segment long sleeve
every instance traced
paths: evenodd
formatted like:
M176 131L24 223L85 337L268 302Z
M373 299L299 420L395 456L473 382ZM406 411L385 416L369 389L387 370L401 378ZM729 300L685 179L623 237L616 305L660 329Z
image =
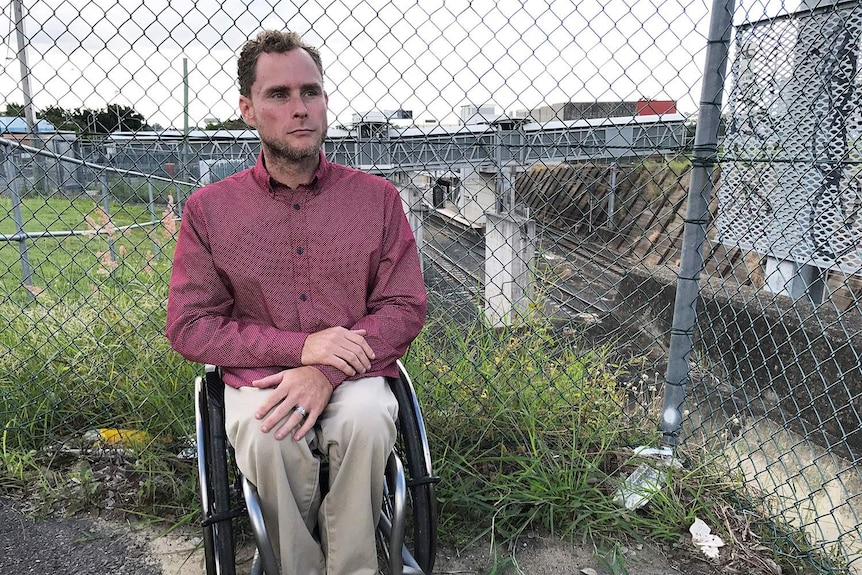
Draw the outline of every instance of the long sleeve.
M287 367L300 365L302 347L308 334L277 329L273 325L235 320L233 296L216 268L208 241L207 223L198 210L199 203L192 198L187 202L180 229L174 260L167 310L167 335L173 347L187 359L201 363L209 363L227 367Z
M167 335L175 350L190 360L223 366L226 384L238 387L282 369L301 366L302 348L309 335L334 326L367 330L366 339L376 356L367 375L396 375L395 362L423 327L426 310L426 294L415 242L395 187L386 180L322 160L315 183L293 189L272 183L260 160L256 167L200 189L187 200L176 249L168 302ZM333 367L317 366L335 387L347 376Z
M351 328L367 330L366 340L374 351L376 357L370 370L375 371L392 365L405 353L410 343L421 331L426 317L427 297L414 236L402 208L397 191L393 186L385 210L385 230L382 253L367 301L368 314L357 321ZM342 372L325 366L318 366L335 386L347 378Z

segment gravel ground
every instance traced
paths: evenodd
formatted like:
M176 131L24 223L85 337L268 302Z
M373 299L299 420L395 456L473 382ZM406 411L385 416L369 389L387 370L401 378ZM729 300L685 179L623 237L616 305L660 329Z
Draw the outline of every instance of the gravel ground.
M205 575L197 531L177 532L165 537L144 529L132 530L128 524L85 518L46 517L35 521L24 515L12 500L0 497L0 575ZM512 556L493 558L489 552L489 542L480 542L468 549L457 550L444 546L438 550L435 575L482 575L488 573L522 573L526 575L608 575L607 567L595 558L593 546L528 535L521 539L512 561ZM634 575L716 575L723 571L705 560L672 560L657 548L639 545L636 549L625 550L627 573ZM240 571L247 572L248 565L241 560L250 558L252 550L243 548L238 555L241 562Z
M151 554L147 544L132 537L127 529L82 518L51 518L35 521L22 514L9 499L0 498L0 574L7 575L37 574L44 575L162 575L163 571Z

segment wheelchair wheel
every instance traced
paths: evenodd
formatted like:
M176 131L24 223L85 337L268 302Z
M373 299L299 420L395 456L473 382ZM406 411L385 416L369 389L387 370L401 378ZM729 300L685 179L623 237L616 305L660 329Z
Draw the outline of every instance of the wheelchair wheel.
M436 477L432 474L430 454L423 420L411 381L403 366L399 361L400 377L389 382L399 404L398 429L398 438L395 449L395 457L403 463L406 477L406 532L404 548L402 552L406 573L417 568L427 575L432 572L436 555L437 523ZM394 479L387 474L387 499L395 493ZM382 513L392 519L393 506L387 502ZM396 553L395 549L388 549L388 553Z
M430 456L424 424L411 381L399 361L400 378L388 380L399 405L398 437L387 467L382 515L378 532L378 539L391 575L431 575L436 555L437 516L435 483L439 480L432 475ZM206 378L196 378L196 425L200 491L203 516L204 545L207 575L236 575L236 545L233 519L248 512L258 549L252 569L252 574L278 574L277 563L265 530L256 489L247 481L243 481L232 458L233 452L225 434L224 387L217 368L207 365Z
M206 569L208 575L236 575L235 552L235 536L232 521L238 513L232 506L232 488L229 470L229 452L225 431L223 399L220 403L218 392L224 390L214 385L209 385L211 377L218 378L217 372L206 374L207 382L199 377L196 381L196 426L200 493L203 518L202 522Z

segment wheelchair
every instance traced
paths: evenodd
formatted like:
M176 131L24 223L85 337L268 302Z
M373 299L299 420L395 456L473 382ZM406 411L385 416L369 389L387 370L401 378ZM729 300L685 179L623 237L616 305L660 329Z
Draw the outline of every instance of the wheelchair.
M203 376L197 376L195 385L196 437L206 575L236 575L236 543L240 519L248 517L256 548L250 575L279 575L280 571L264 523L257 490L238 470L232 448L227 440L225 429L224 388L219 369L207 364ZM399 377L387 380L399 405L396 445L388 459L385 476L383 506L376 534L380 562L387 575L431 575L436 557L437 523L436 477L432 474L430 454L424 424L411 380L399 360ZM324 469L321 484L326 486L326 473Z

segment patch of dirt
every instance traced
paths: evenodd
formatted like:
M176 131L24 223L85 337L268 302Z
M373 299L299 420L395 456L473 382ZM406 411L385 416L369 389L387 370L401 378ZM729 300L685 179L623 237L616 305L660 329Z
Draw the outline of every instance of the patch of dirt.
M200 534L195 528L182 528L166 535L151 527L142 527L116 520L94 519L87 516L70 517L50 517L34 520L24 515L13 500L0 497L0 574L101 575L206 575ZM558 575L562 574L607 575L627 572L613 567L623 565L629 573L640 575L713 575L724 571L706 559L699 560L693 553L682 561L669 556L659 548L644 544L616 547L617 562L609 551L604 556L589 542L574 542L536 535L528 535L521 538L512 552L493 554L490 541L480 541L463 550L443 545L438 551L435 572L440 575L482 575L489 574ZM248 545L238 551L239 573L248 572L253 551Z
M206 575L200 530L193 526L183 527L169 533L125 521L115 513L109 519L80 514L75 517L56 515L34 519L26 515L26 502L0 496L0 574L103 575ZM444 544L439 547L434 573L442 575L561 575L614 575L622 573L637 575L716 575L726 573L744 573L748 575L780 575L782 570L769 558L770 552L755 540L727 542L718 560L710 560L694 547L688 534L682 534L676 545L665 548L646 542L623 541L598 544L588 541L572 541L535 534L527 534L518 539L513 549L495 551L491 540L481 540L463 549ZM248 573L254 551L250 543L238 549L238 573Z
M486 541L472 546L466 550L456 550L445 546L439 551L435 573L481 575L489 573L502 573L530 575L612 575L622 573L642 575L716 575L724 571L705 560L692 562L684 566L653 545L639 544L628 547L621 545L616 547L617 557L615 561L612 550L602 550L591 542L562 540L557 538L531 534L520 538L515 548L509 553L493 556L490 543Z
M566 541L554 538L535 535L529 535L522 538L513 552L493 554L490 541L480 541L463 550L447 545L439 547L434 571L435 575L484 575L488 574L535 575L612 575L622 573L641 575L717 575L728 572L704 558L692 555L677 560L655 546L638 544L628 548L620 545L617 549L619 556L615 563L610 551L604 554L591 543ZM168 536L150 539L149 546L153 557L161 564L164 575L205 575L203 555L199 537L191 533L174 533ZM240 574L249 572L253 549L246 546L238 552Z
M35 520L27 517L8 499L0 498L0 573L12 575L32 574L71 575L157 575L164 573L161 566L147 544L131 534L128 528L121 524L110 524L85 518L50 518Z

